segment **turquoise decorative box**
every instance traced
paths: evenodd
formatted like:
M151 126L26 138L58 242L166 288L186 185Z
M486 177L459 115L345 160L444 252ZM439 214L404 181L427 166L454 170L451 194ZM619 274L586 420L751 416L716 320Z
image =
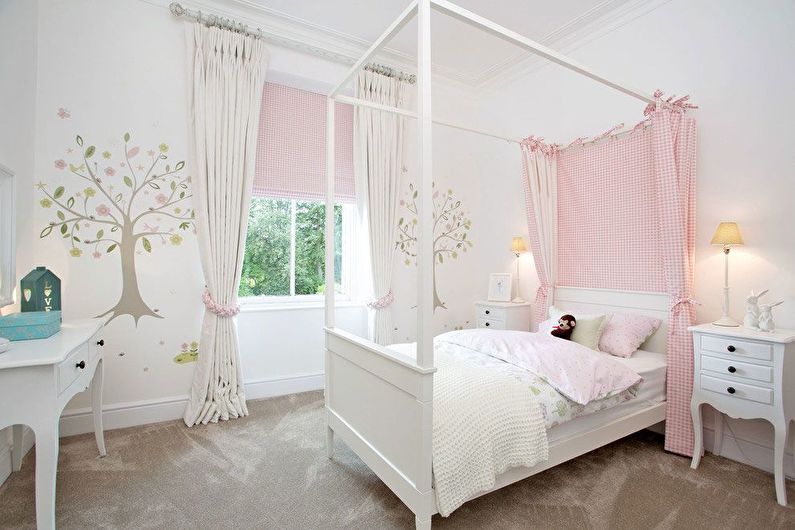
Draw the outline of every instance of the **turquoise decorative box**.
M58 332L61 324L61 311L32 311L34 312L15 313L0 317L0 336L13 341L47 338Z

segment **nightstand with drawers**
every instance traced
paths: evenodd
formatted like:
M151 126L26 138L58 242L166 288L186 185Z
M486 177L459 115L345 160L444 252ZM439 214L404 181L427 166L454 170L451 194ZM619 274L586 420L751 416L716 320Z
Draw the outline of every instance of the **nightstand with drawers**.
M476 315L475 320L477 328L483 328L503 330L530 331L531 311L531 303L497 302L485 301L475 302Z
M795 416L795 330L779 330L769 333L737 327L726 327L704 324L688 328L693 333L694 349L694 385L691 407L695 436L694 452L691 467L697 469L703 449L703 438L701 405L708 404L718 411L715 430L715 454L720 453L723 431L722 413L734 418L748 419L759 418L768 420L774 426L774 471L777 500L780 505L787 505L783 463L788 426Z

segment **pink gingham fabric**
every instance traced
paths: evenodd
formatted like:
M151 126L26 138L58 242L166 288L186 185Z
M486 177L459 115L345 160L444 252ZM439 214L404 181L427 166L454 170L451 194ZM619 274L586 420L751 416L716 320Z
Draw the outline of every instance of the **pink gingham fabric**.
M695 301L692 297L695 235L696 121L685 114L687 110L696 107L688 102L688 97L662 99L662 92L656 91L657 102L645 109L646 118L627 136L613 137L610 130L594 144L582 145L584 138L576 139L566 150L556 150L558 182L557 285L669 293L672 302L669 317L667 357L668 363L666 433L665 450L692 457L693 434L690 404L693 386L693 357L692 340L687 328L695 322ZM537 298L546 304L548 287L540 277L542 287ZM529 221L531 246L538 235ZM528 203L528 219L532 219L532 203Z
M325 200L326 134L327 96L273 83L266 83L263 90L253 195L288 199ZM335 194L338 202L355 202L353 166L353 109L351 105L337 103L335 109Z
M652 159L652 131L649 127L636 130L627 136L605 138L595 143L563 150L558 156L558 268L557 283L564 286L662 292L664 285L659 238L657 196Z
M661 255L665 282L665 291L669 293L673 302L669 314L666 431L665 450L692 457L693 449L693 432L690 407L693 385L693 343L687 328L695 322L694 302L692 298L695 236L696 123L694 119L685 115L685 108L671 105L659 100L656 109L651 113L653 162L659 206Z

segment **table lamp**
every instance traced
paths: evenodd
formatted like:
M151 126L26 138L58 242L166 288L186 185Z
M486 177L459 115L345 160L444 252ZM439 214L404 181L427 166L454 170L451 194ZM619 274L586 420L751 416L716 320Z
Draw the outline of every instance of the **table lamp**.
M723 316L712 324L716 325L730 327L738 327L740 324L729 316L729 295L728 272L728 259L731 246L740 245L744 244L739 228L736 222L730 221L722 221L718 226L711 241L712 245L722 245L725 259L724 276L724 287Z
M511 247L511 252L516 256L516 266L517 286L516 297L511 301L514 303L524 303L525 301L520 295L520 279L519 260L520 254L526 252L527 250L523 237L517 236L512 238Z

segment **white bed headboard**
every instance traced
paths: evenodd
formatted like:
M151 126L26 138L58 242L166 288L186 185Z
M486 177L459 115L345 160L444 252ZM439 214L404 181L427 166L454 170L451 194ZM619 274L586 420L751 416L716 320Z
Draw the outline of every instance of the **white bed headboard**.
M580 288L576 287L555 287L554 306L573 312L577 310L592 313L606 312L613 313L635 313L659 318L662 322L660 328L639 348L644 350L664 353L666 351L668 327L667 323L670 305L670 298L668 294L662 293Z

